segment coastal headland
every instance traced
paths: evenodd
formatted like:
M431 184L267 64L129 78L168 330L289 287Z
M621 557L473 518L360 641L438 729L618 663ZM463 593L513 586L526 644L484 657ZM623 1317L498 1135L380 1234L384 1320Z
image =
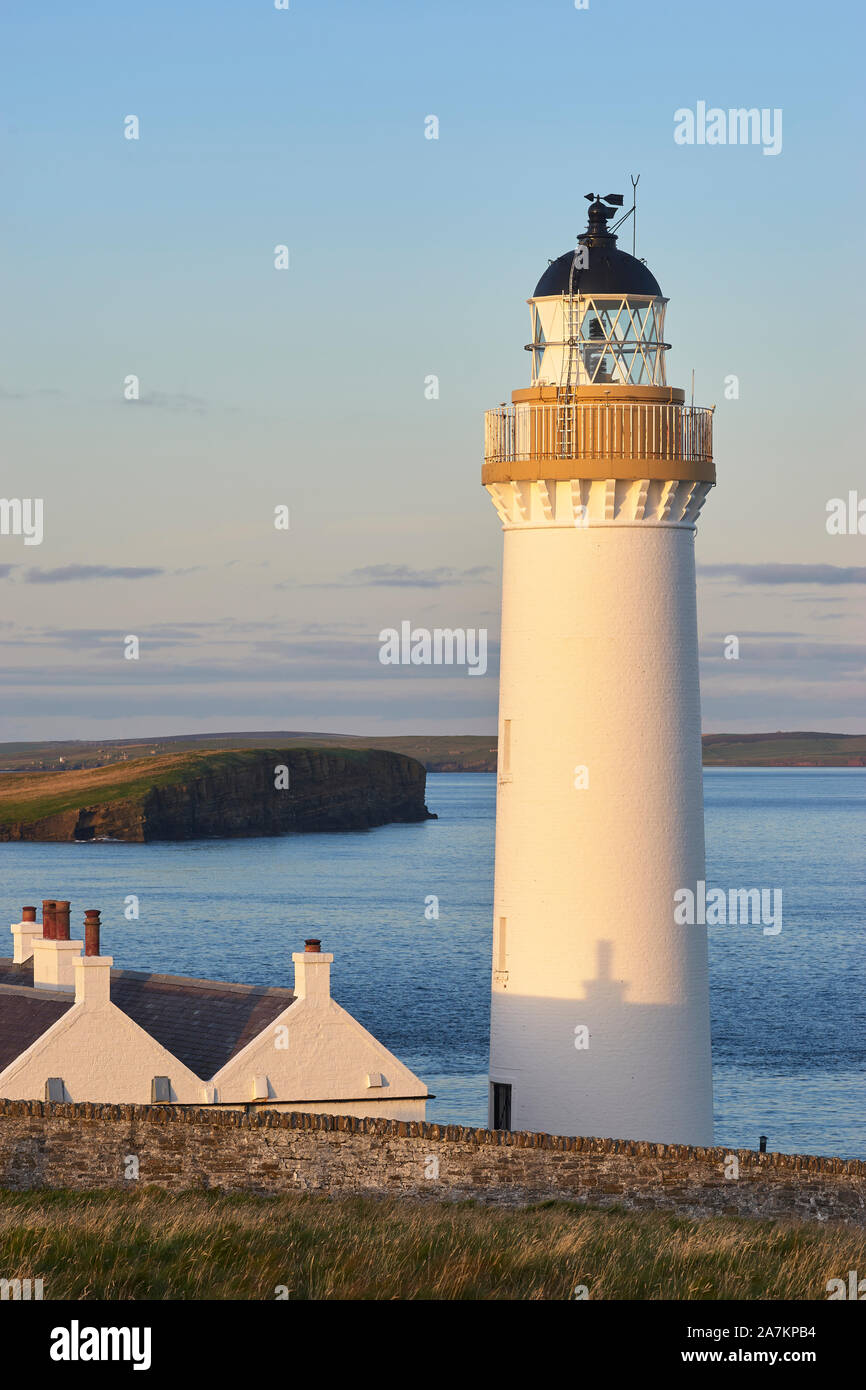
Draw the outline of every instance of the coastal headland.
M289 747L269 747L222 750L196 750L158 754L72 769L8 772L0 780L0 841L84 841L102 839L137 842L271 835L308 831L366 829L393 822L419 822L431 817L425 805L426 772L420 761L388 750Z

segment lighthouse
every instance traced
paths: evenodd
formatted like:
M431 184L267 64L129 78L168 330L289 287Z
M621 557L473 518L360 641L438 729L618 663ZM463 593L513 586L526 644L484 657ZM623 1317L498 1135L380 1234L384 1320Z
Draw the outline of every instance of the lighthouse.
M548 264L531 297L531 386L513 391L511 404L486 412L483 480L503 525L504 538L490 1062L490 1124L496 1128L704 1145L712 1143L713 1123L706 927L675 921L675 894L705 881L705 867L695 565L695 523L714 479L711 410L686 404L683 390L666 385L665 296L647 265L619 248L613 224L622 196L591 194L587 228L573 249Z

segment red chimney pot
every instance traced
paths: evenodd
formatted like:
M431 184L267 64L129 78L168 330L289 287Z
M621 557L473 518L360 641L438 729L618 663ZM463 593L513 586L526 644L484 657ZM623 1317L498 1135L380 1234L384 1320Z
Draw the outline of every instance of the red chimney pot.
M84 926L85 932L85 956L100 956L100 910L86 910Z
M27 922L36 922L36 906L24 906L22 909L22 921Z
M312 938L305 940L305 952L310 953L321 953L321 941L318 939Z
M55 904L55 939L68 941L70 937L70 904L68 900L57 900Z
M55 900L43 900L42 905L43 927L43 938L48 940L55 939L55 916L56 904Z

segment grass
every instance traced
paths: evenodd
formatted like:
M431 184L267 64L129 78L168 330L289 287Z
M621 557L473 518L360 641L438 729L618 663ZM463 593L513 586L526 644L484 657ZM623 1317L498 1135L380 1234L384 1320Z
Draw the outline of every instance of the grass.
M822 766L845 766L848 760L863 759L866 754L866 735L848 735L801 732L770 734L712 734L703 736L703 766L771 766L781 764L802 762Z
M428 770L496 771L496 735L404 735L390 738L335 734L261 732L165 736L150 740L66 741L0 744L0 769L11 782L16 773L33 772L45 765L50 769L40 775L60 777L70 774L57 770L61 756L85 772L95 769L124 772L135 765L142 768L195 754L248 750L329 748L343 752L382 749L403 753L423 763ZM850 735L814 732L749 734L710 734L703 737L704 766L766 766L802 762L820 766L844 765L850 760L866 758L866 734ZM125 754L129 763L117 761Z
M292 1300L566 1300L585 1284L591 1299L765 1299L826 1300L826 1281L866 1267L866 1231L842 1227L725 1217L696 1221L661 1213L602 1210L554 1202L523 1209L356 1198L335 1199L307 1194L272 1197L196 1192L172 1194L153 1187L129 1192L0 1192L0 1278L44 1278L46 1299L225 1299L271 1300L282 1285Z

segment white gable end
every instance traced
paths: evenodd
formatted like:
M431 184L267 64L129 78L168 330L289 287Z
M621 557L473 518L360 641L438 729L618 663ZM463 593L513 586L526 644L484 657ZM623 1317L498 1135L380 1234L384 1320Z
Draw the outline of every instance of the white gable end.
M329 996L323 999L299 998L212 1078L220 1103L249 1102L254 1077L266 1074L272 1099L282 1106L301 1110L323 1101L329 1110L350 1114L386 1114L382 1106L393 1101L424 1101L428 1094L426 1085Z

